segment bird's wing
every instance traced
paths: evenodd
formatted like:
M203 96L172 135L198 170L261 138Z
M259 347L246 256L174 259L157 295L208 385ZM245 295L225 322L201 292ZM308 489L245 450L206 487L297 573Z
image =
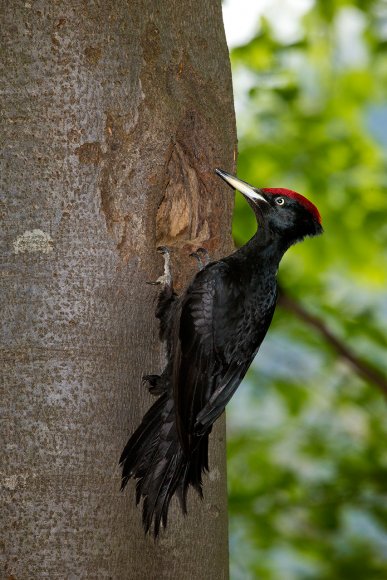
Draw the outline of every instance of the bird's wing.
M235 391L251 363L260 341L256 344L256 336L252 337L251 344L246 344L245 313L245 298L240 285L227 264L221 261L210 265L199 273L187 290L182 301L172 380L176 410L176 422L182 446L186 452L192 447L194 437L208 430L221 413Z

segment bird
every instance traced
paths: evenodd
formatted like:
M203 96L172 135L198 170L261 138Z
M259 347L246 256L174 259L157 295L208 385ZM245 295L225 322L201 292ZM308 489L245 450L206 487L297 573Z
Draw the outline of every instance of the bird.
M179 296L174 290L170 262L170 250L165 247L158 248L164 257L164 274L155 282L161 286L156 309L160 338L166 344L166 364L163 373L146 375L142 378L157 399L144 416L141 423L129 439L119 460L122 469L121 490L132 477L136 482L136 505L142 500L142 519L144 531L158 537L161 527L166 528L170 502L175 493L179 500L182 512L187 514L187 493L190 485L203 497L203 474L209 470L208 457L208 443L213 424L220 416L241 382L256 355L272 321L277 299L277 272L282 257L291 246L309 236L316 236L323 232L320 214L316 206L302 195L292 190L281 188L257 188L220 169L215 172L232 188L241 192L255 214L258 229L249 241L230 255L210 262L206 249L200 248L193 255L199 262L199 269L187 288Z

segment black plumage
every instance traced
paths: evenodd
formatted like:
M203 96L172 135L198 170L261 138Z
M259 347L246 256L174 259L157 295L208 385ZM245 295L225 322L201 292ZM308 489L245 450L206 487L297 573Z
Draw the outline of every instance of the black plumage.
M291 245L307 236L317 235L322 232L320 216L314 205L296 192L284 189L257 189L220 170L216 171L230 185L243 193L256 215L258 224L257 232L249 242L231 255L206 265L198 272L182 296L178 297L174 291L169 269L169 255L167 249L162 249L166 259L165 274L158 280L162 284L156 314L160 322L160 338L167 343L167 363L162 375L145 375L144 380L148 383L150 392L158 397L128 442L121 456L123 489L130 478L136 478L137 504L143 497L143 524L146 532L150 530L153 522L153 535L157 537L161 525L166 526L169 503L175 492L179 498L183 512L187 511L186 501L187 491L191 484L202 497L202 473L208 469L208 438L213 425L236 390L253 360L269 328L275 308L277 295L276 275L281 258Z

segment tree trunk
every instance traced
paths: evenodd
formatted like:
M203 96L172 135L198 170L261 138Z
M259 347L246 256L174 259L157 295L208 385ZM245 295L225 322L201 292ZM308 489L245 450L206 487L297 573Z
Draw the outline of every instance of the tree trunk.
M231 250L230 221L233 197L212 173L216 165L233 171L235 134L229 61L222 23L220 0L79 1L17 0L3 7L1 28L5 46L1 56L5 83L1 137L5 141L1 177L5 194L1 207L4 266L3 274L4 388L2 494L5 498L2 532L5 555L5 578L219 579L227 577L227 520L224 424L220 421L211 437L210 473L204 482L204 502L192 494L189 498L189 516L183 517L174 501L167 530L157 543L142 533L140 510L134 506L134 484L121 494L118 458L127 439L152 401L141 381L141 375L161 370L164 355L154 314L157 289L145 283L161 274L162 260L155 250L158 244L172 245L175 274L181 288L197 268L188 253L204 244L215 258Z

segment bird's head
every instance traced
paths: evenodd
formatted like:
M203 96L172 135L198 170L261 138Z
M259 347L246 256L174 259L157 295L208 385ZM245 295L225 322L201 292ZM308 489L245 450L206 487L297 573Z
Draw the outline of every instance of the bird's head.
M323 232L319 210L307 198L292 190L280 188L256 188L245 182L220 169L216 169L216 173L232 187L243 194L252 208L259 224L269 231L271 235L278 236L288 246L300 241L307 236L315 236Z

